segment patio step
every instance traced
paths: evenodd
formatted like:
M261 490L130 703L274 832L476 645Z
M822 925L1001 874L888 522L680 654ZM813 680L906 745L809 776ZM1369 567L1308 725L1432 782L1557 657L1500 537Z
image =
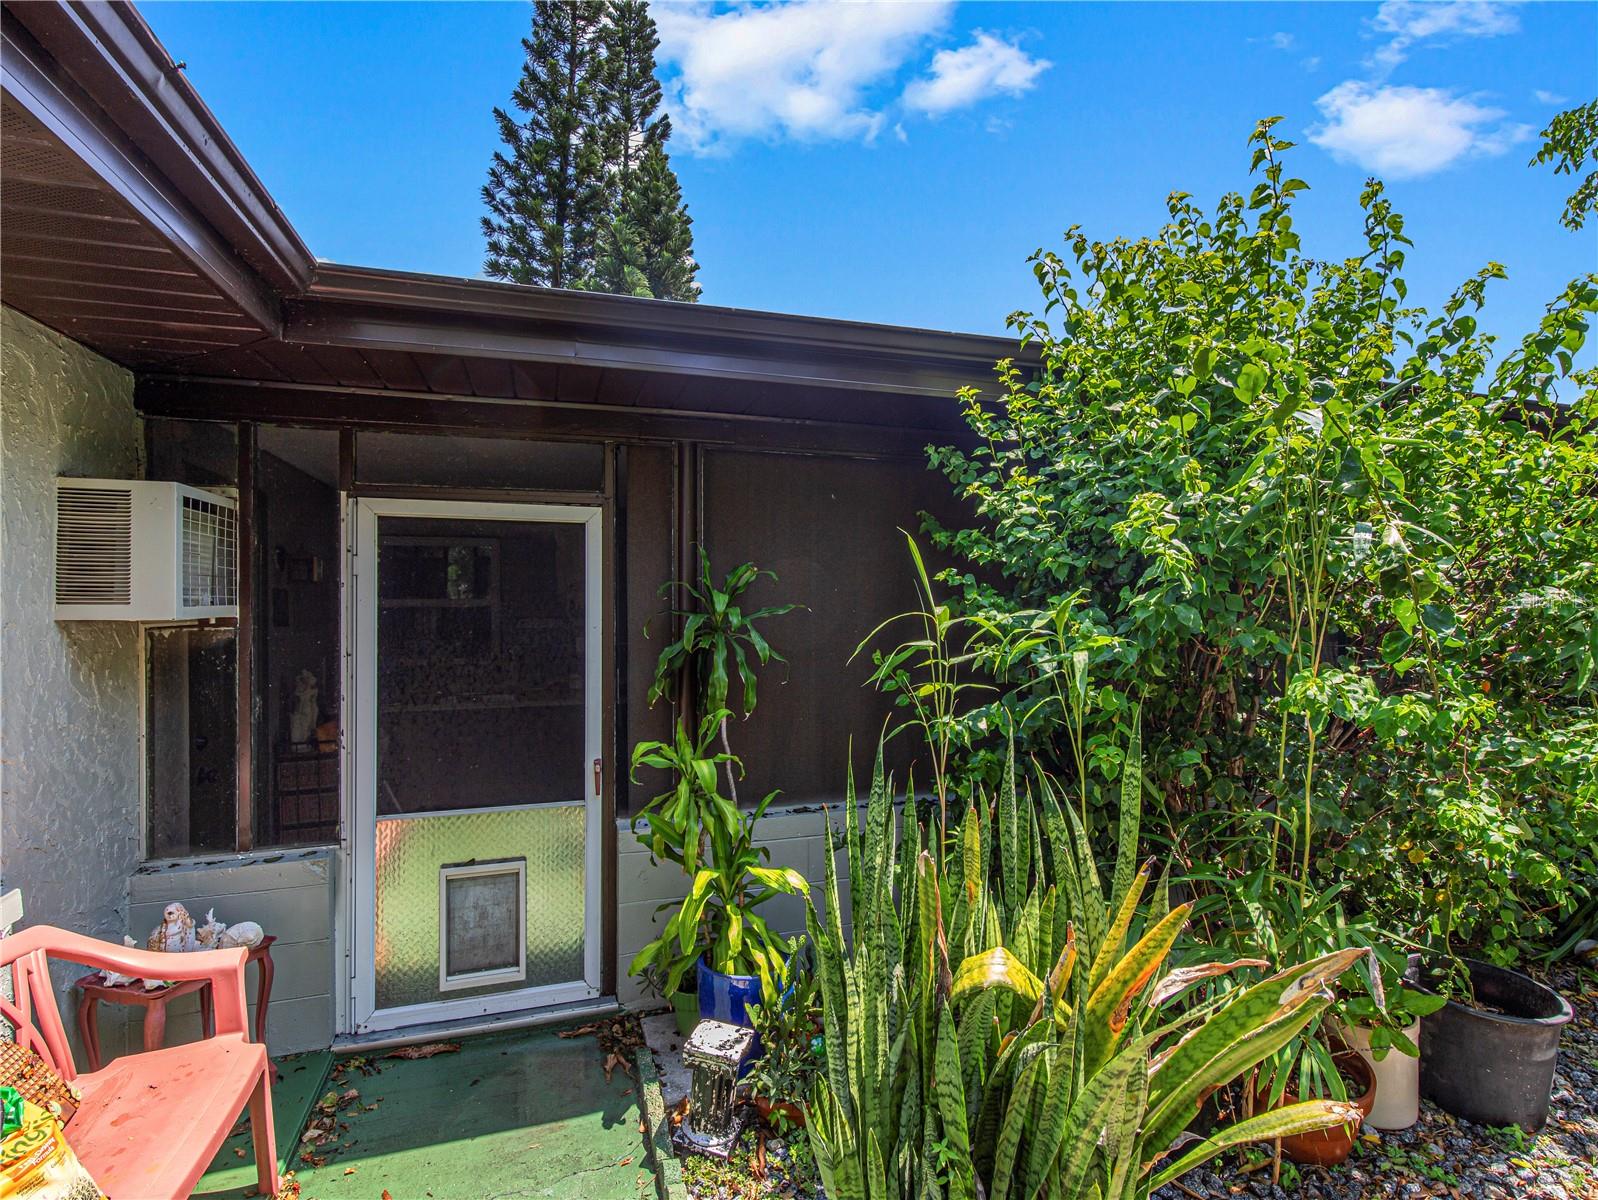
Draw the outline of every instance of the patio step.
M450 1040L451 1050L422 1058L396 1058L391 1051L371 1051L366 1057L375 1074L352 1070L342 1086L359 1089L359 1102L341 1110L340 1134L335 1143L318 1147L319 1164L300 1163L296 1169L303 1196L324 1200L375 1200L385 1189L397 1200L419 1199L429 1192L440 1200L475 1200L487 1196L535 1196L552 1200L648 1200L656 1195L656 1183L641 1125L637 1077L614 1062L609 1079L604 1072L606 1057L591 1034L562 1038L558 1029L530 1029Z

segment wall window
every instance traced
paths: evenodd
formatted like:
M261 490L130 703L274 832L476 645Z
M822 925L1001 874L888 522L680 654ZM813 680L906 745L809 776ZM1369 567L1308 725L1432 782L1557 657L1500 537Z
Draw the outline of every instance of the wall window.
M248 587L240 599L244 627L209 625L146 629L146 854L155 859L336 842L339 832L339 435L333 431L258 426L243 444L252 457L241 465L239 428L230 424L153 419L147 423L146 477L237 490L242 465L248 465L252 504L242 552L249 554ZM240 721L241 638L247 639L251 701L248 721ZM241 752L249 750L250 774L239 779Z
M340 695L339 642L339 438L335 431L260 426L256 435L252 626L255 636L252 843L255 848L336 842L339 834Z
M356 434L355 473L356 483L381 486L503 489L508 490L600 492L604 484L604 447L600 444L543 442L468 436L457 434L417 434L364 431Z
M148 855L159 858L234 851L236 841L237 783L236 771L237 630L230 627L179 626L145 628L146 791L148 815Z

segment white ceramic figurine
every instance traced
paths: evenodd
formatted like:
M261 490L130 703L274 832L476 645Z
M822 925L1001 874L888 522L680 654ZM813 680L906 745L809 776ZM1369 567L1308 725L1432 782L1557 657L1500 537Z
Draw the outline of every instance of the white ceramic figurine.
M187 952L200 948L195 933L195 924L182 903L173 902L164 907L162 923L152 932L146 944L148 950L162 952Z

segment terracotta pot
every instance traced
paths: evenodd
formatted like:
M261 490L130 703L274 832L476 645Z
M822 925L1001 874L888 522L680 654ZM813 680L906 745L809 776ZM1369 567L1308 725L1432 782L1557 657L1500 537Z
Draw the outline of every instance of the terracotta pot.
M790 1123L801 1128L805 1126L804 1113L800 1107L788 1101L780 1101L774 1102L762 1096L755 1096L751 1098L754 1107L761 1118L769 1123L774 1113L784 1116Z
M1299 1165L1335 1166L1343 1163L1350 1155L1359 1132L1359 1123L1350 1123L1281 1139L1282 1156ZM1334 1061L1344 1075L1353 1081L1353 1087L1363 1089L1358 1096L1350 1096L1349 1103L1359 1110L1362 1119L1369 1115L1375 1102L1376 1080L1369 1064L1355 1052L1347 1051L1334 1055ZM1298 1101L1296 1095L1289 1091L1284 1093L1278 1107L1284 1107ZM1263 1110L1264 1094L1256 1097L1256 1111Z

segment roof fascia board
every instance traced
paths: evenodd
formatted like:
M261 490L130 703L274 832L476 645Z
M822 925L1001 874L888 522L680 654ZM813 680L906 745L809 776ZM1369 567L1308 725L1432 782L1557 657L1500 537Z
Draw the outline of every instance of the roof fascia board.
M281 294L297 294L308 285L314 260L310 252L219 123L132 4L99 0L72 0L68 3L31 3L14 6L12 14L104 112L112 114L125 136L156 166L232 246L236 253Z
M318 263L306 298L347 301L366 305L557 322L664 335L764 341L834 353L905 356L988 371L1000 357L1020 357L1013 338L932 330L570 290L528 287L491 280L454 278Z
M826 388L948 398L964 386L982 387L986 381L973 369L958 373L906 358L846 361L817 354L795 354L795 347L781 345L718 348L712 343L685 338L675 345L660 345L591 333L578 335L555 326L516 324L482 318L426 317L419 313L373 313L300 302L285 305L284 340L291 343L569 365Z
M126 148L116 129L109 127L103 115L53 70L51 61L12 20L12 10L6 9L0 31L0 87L123 199L178 254L265 332L276 335L282 330L278 299L171 185Z

